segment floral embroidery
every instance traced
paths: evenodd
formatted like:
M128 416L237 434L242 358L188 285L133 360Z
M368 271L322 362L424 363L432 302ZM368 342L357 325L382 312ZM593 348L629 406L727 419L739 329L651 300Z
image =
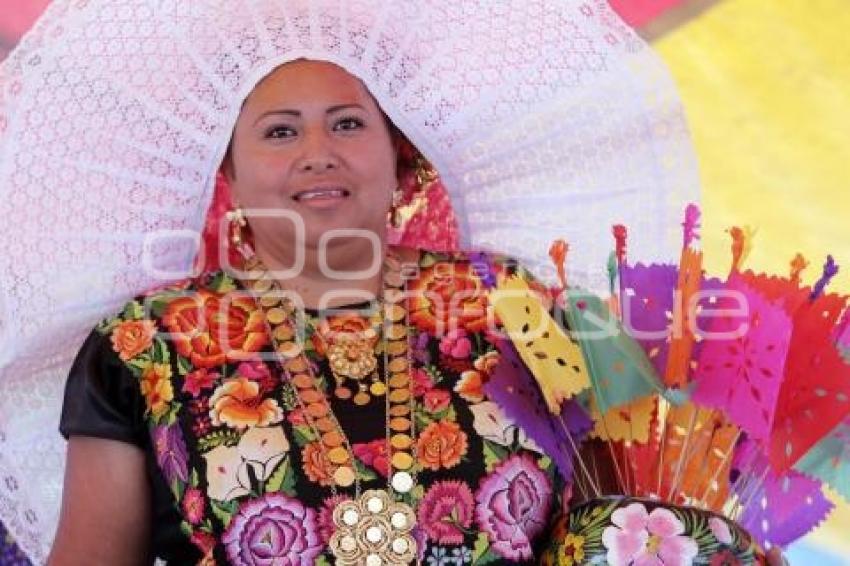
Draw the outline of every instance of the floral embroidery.
M550 498L552 491L548 476L541 470L530 456L523 454L512 456L497 466L490 475L483 480L475 497L477 503L475 512L477 524L493 541L492 548L498 555L511 560L528 559L532 557L531 540L542 531L549 521Z
M282 380L278 367L258 355L272 348L259 309L245 294L231 301L226 293L238 289L238 282L223 273L178 288L154 292L146 299L154 316L149 321L137 301L99 328L139 385L158 466L171 491L187 542L199 550L200 564L222 563L225 556L232 564L332 563L326 546L333 531L332 508L353 493L332 494L326 458L316 431L309 425L294 389ZM488 400L482 386L501 359L489 331L485 331L487 292L461 256L423 254L421 276L411 286L431 292L431 300L411 301L412 388L419 484L408 496L417 512L418 526L412 531L419 544L419 562L452 565L498 562L502 559L532 560L531 541L546 534L543 526L561 506L562 483L550 461L535 454L536 446ZM363 489L385 487L389 468L382 399L377 397L363 418L367 433L358 428L360 416L345 424ZM322 326L320 317L309 316L305 354L317 375L330 376L323 341L316 339L315 328L328 332L358 332L374 327L357 316L335 315ZM322 383L332 392L333 380ZM338 418L346 412L336 407Z
M607 527L602 534L602 542L608 550L607 556L609 561L615 564L642 563L653 563L669 565L690 565L698 553L697 543L691 538L683 535L684 525L669 509L656 508L649 514L643 504L636 502L624 508L618 509L611 516L612 526Z
M583 563L584 557L584 537L570 533L564 538L563 549L558 562L559 566L572 566Z
M306 507L299 501L283 495L275 493L266 495L260 499L248 500L241 504L239 510L230 523L222 538L227 550L227 556L235 566L251 566L267 564L309 564L321 553L322 544L318 536L315 511Z
M209 402L211 406L210 415L213 425L218 426L223 424L238 429L244 429L250 426L266 426L280 422L283 418L283 412L275 399L261 399L260 383L244 377L239 377L225 382L216 389Z
M175 348L179 354L189 359L193 365L200 368L211 368L229 361L243 360L251 353L258 351L269 342L262 313L248 296L239 296L227 302L222 295L202 289L189 296L181 296L171 301L162 317L163 324L171 333ZM225 343L220 343L220 337L225 337Z
M467 436L456 423L448 421L438 421L430 424L422 432L418 441L416 454L422 467L436 471L442 468L452 468L458 464L467 451Z
M468 485L459 481L441 481L432 485L419 504L418 517L419 524L430 539L440 544L461 544L464 539L464 529L468 528L472 521L474 504L473 495Z
M156 332L156 327L154 322L150 320L128 320L118 324L113 330L110 338L114 349L118 353L120 360L127 361L145 351L151 346L153 338Z
M166 364L153 363L146 366L143 371L140 384L141 392L145 399L148 412L152 415L154 419L160 419L169 408L169 404L173 399L173 388L170 380L171 376L171 366Z

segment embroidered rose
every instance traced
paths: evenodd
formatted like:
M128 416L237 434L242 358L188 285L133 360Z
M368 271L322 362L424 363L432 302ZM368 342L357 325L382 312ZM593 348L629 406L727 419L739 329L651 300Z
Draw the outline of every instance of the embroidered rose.
M171 368L169 364L150 363L143 369L140 384L140 390L145 399L147 409L154 419L159 419L169 408L169 404L173 398L173 389L171 381Z
M332 485L333 480L329 470L330 463L326 458L324 450L318 441L314 441L305 445L302 450L302 462L303 470L309 480L320 485L327 486Z
M683 524L670 510L658 507L649 514L642 503L635 502L613 512L611 518L613 525L605 528L602 535L602 541L607 551L607 561L616 564L628 564L633 562L641 564L662 564L667 566L690 565L698 552L698 545L692 538L682 535L685 529Z
M352 450L356 458L368 466L374 468L382 477L388 477L389 473L389 466L387 444L386 439L379 439L368 443L360 443L352 445Z
M484 384L489 380L493 370L499 363L500 357L498 351L491 351L475 359L473 365L474 369L469 370L462 372L460 378L456 384L454 390L464 399L472 403L479 403L485 399L483 388Z
M339 494L325 498L318 513L317 520L317 530L322 544L327 544L336 529L333 519L333 513L336 506L342 502L351 500L350 496L343 494Z
M178 354L190 359L193 366L211 368L229 361L242 361L265 346L269 341L262 312L248 296L237 296L231 300L207 290L199 290L194 295L178 297L169 303L162 317L162 322L171 334Z
M411 371L413 386L413 393L414 397L420 397L433 388L434 386L433 380L429 374L420 368L414 367Z
M196 488L188 488L183 497L182 506L186 519L190 524L197 525L203 520L205 507L205 501L202 492Z
M202 531L194 531L191 536L190 540L205 556L211 553L215 546L216 540L212 534Z
M217 426L226 425L233 428L242 429L251 426L266 426L280 422L283 418L283 412L275 399L268 398L263 399L260 390L260 385L255 381L242 377L226 381L216 389L209 401L211 407L210 414L213 425Z
M470 332L482 331L487 325L487 307L486 292L480 279L466 262L438 262L424 269L419 277L410 284L411 298L409 303L410 319L419 329L440 336L451 330L450 323Z
M440 341L439 349L442 354L457 359L466 359L470 356L472 349L472 344L465 330L460 328L450 330Z
M216 372L208 370L207 368L200 368L191 372L186 375L182 389L183 392L189 393L194 397L198 397L203 390L212 388L215 384L216 380L220 378L220 374Z
M475 517L479 528L489 536L493 552L509 560L527 560L532 558L532 541L548 524L552 490L548 477L528 454L516 454L497 465L481 483L475 495L476 504Z
M236 375L249 379L258 383L260 386L261 393L268 393L274 390L278 383L277 377L272 373L267 365L259 360L252 362L244 362L239 364L236 370Z
M467 484L459 481L440 481L433 484L421 500L418 509L418 523L430 539L438 544L453 545L463 544L464 539L464 529L468 528L472 522L474 505L473 495Z
M169 426L157 426L153 428L152 433L153 446L157 463L169 485L178 480L184 483L188 481L187 458L187 449L180 426L176 423Z
M272 493L256 499L243 502L222 536L228 558L236 566L257 566L271 564L312 564L323 548L317 530L315 511L306 507L299 501L278 493Z
M210 498L222 501L227 501L250 493L250 478L252 474L259 482L266 482L289 451L290 446L283 430L279 427L254 427L249 429L241 436L237 446L220 445L203 455L206 460L208 488L207 492Z
M456 423L448 421L437 421L429 424L422 432L417 442L417 456L422 467L431 470L436 471L442 468L448 469L456 466L467 451L467 435Z
M439 389L433 389L423 394L423 405L426 411L433 413L437 413L446 409L449 405L451 398L450 392Z
M132 320L119 323L113 330L110 337L113 348L118 354L120 359L124 361L128 361L146 350L151 346L153 338L156 332L156 327L154 322L150 320Z

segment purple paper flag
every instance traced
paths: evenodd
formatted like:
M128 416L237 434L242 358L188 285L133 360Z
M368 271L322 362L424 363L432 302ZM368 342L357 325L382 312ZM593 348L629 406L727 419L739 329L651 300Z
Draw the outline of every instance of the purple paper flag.
M762 546L785 546L807 534L825 519L834 506L823 494L820 482L809 478L798 472L791 470L778 475L769 469L768 459L754 442L746 441L739 453L738 464L747 461L743 471L751 478L751 482L738 482L739 495L746 504L739 523L752 534ZM748 489L748 484L757 488ZM736 473L743 473L739 468Z
M501 362L493 371L489 380L484 386L484 391L489 398L499 406L507 417L511 419L555 462L564 478L572 479L574 450L573 446L577 447L592 428L592 421L580 404L573 400L563 403L560 419L550 413L534 378L520 358L513 345L508 341L502 341L497 345L501 356Z
M678 277L678 268L673 265L652 264L648 266L638 264L634 266L626 266L621 269L622 286L625 296L620 298L624 326L627 332L639 342L661 375L665 374L669 344L669 327L673 310L674 294Z

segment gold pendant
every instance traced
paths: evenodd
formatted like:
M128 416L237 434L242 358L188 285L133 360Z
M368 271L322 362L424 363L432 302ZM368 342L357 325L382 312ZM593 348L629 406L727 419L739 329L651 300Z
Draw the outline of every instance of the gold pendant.
M336 505L333 512L335 531L329 542L330 549L336 559L335 564L342 566L354 565L383 566L409 564L417 557L417 543L411 533L416 519L413 509L407 504L393 501L389 494L382 490L368 490L362 494L358 500L346 500Z

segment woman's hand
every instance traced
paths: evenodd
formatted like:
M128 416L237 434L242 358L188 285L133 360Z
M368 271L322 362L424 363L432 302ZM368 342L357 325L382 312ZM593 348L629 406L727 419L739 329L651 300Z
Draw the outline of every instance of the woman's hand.
M68 443L62 508L59 525L48 562L49 566L132 566L152 563L149 553L151 512L150 489L146 472L144 452L136 446L118 441L72 435Z

